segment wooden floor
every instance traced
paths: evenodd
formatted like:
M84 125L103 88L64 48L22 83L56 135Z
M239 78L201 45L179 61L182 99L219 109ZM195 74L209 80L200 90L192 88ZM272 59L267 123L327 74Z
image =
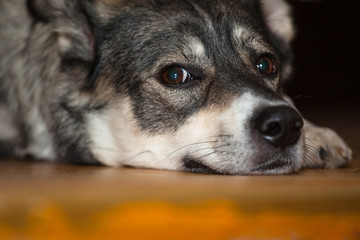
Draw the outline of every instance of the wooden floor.
M81 166L74 166L34 161L0 160L0 239L28 240L57 239L171 239L223 239L233 240L256 239L360 239L360 154L360 119L349 111L336 115L341 117L341 121L332 118L328 119L324 108L324 112L319 112L313 118L334 128L343 135L354 151L354 159L346 168L333 170L305 170L297 174L282 176L222 176L204 175L165 171Z

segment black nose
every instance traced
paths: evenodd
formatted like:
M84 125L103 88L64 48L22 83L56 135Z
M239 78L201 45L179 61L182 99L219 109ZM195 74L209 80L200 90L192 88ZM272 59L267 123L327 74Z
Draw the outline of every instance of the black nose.
M253 120L253 126L260 135L274 146L283 148L294 145L300 138L303 125L303 121L299 113L292 108L287 106L277 106L273 107L268 107L263 109L257 114Z

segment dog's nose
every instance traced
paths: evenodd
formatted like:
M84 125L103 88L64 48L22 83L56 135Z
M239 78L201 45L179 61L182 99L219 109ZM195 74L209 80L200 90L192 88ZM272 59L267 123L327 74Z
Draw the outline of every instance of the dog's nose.
M261 137L265 139L273 145L273 146L283 148L294 145L299 139L301 135L303 124L302 118L297 111L290 107L286 106L276 106L274 107L269 107L265 108L257 114L253 120L253 125L256 131L260 133Z

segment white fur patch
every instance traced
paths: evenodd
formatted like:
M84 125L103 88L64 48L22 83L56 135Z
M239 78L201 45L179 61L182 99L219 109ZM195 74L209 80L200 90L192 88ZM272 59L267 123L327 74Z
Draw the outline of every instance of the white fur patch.
M97 158L103 163L110 166L118 166L125 165L137 167L168 169L179 169L178 160L174 157L162 162L168 155L175 151L179 141L181 141L170 134L166 134L155 136L148 136L140 131L137 126L131 110L131 105L129 100L125 100L120 104L114 105L112 109L102 115L96 114L92 114L88 116L88 130L92 143L90 147Z
M233 29L233 35L234 39L239 40L241 44L242 43L248 34L248 31L243 27L239 25L235 25L235 27Z
M59 45L60 49L61 52L65 52L70 50L72 46L72 42L71 41L67 36L63 35L59 35L58 40Z
M190 58L201 58L205 56L205 48L204 44L197 38L194 37L190 38L187 45L185 49L185 55L189 57Z

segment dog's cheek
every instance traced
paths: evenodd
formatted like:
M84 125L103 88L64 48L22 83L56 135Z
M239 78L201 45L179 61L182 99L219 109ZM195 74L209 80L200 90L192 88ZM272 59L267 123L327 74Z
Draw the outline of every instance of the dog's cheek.
M179 145L175 136L170 133L164 133L156 135L150 135L141 130L134 116L130 98L125 98L109 105L107 109L101 113L95 113L89 114L86 118L87 130L90 137L90 148L95 157L103 164L111 166L126 166L175 170L180 170L176 154L167 158Z
M216 142L216 138L220 133L219 125L217 121L219 115L219 111L201 111L190 118L176 132L168 131L150 134L142 129L138 123L134 114L130 98L126 98L114 103L101 113L92 113L87 115L86 120L87 130L90 137L90 148L95 157L100 160L103 164L111 166L126 166L176 170L183 170L183 165L182 160L191 153L202 154L207 153L206 149L211 149Z
M102 113L92 113L87 116L87 128L90 138L90 148L96 158L105 165L116 166L127 166L176 170L197 171L192 169L186 169L186 159L194 159L199 165L203 165L219 173L245 173L252 165L247 159L251 159L251 154L248 129L246 127L253 109L257 102L256 98L247 95L238 99L230 106L216 108L214 106L201 110L190 117L180 126L176 132L170 131L149 134L143 130L136 120L130 99L124 99L115 104Z

